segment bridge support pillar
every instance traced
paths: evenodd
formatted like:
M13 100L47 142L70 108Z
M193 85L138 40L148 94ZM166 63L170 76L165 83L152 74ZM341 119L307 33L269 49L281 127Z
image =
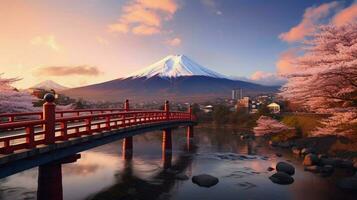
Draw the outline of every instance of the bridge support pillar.
M123 143L122 151L123 155L123 158L126 159L132 159L133 151L133 138L131 135L130 137L124 138Z
M163 165L164 169L167 169L171 167L172 153L172 133L171 135L172 131L171 129L165 129L163 130L162 145L162 157Z
M39 166L38 180L38 184L37 199L40 200L49 200L47 199L56 200L62 200L63 198L62 179L61 164L59 163L55 163L53 164L47 164Z
M165 129L163 130L162 145L162 150L165 151L169 150L170 151L172 150L172 146L171 131L172 133L171 129Z
M194 129L192 125L191 125L187 127L187 139L192 139L194 136Z
M61 168L62 164L72 163L78 161L76 160L80 158L80 154L75 154L75 155L64 158L63 159L42 165L39 166L38 171L38 182L37 199L40 200L63 200L62 176L62 172Z

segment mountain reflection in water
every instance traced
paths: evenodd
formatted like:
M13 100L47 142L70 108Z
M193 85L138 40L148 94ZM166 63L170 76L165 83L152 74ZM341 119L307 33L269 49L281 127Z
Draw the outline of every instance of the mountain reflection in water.
M339 178L350 174L337 170L334 176L326 178L321 177L316 174L304 171L300 160L287 151L271 148L266 141L260 139L252 140L241 140L234 130L227 129L195 128L195 141L187 141L183 129L173 130L173 150L162 152L161 146L162 132L154 132L134 137L134 149L132 159L126 159L121 149L121 140L81 153L81 158L74 157L25 171L0 180L0 199L68 199L72 200L83 199L117 199L210 199L291 199L356 199L356 194L342 192L336 188L335 183ZM293 184L283 186L272 183L268 178L273 172L267 172L267 167L274 167L279 160L292 163L296 169L295 180ZM219 178L219 183L211 188L203 188L193 184L191 180L184 180L177 175L191 176L206 173ZM275 156L277 152L282 153L282 157Z

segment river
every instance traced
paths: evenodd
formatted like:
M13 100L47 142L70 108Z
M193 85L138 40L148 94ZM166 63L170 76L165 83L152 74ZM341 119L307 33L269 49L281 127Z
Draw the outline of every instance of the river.
M357 199L357 194L343 192L336 187L336 181L342 177L351 175L350 171L336 170L332 177L321 177L317 174L304 171L299 158L295 157L288 151L272 148L264 139L242 140L232 129L196 128L194 141L192 141L188 147L184 129L173 130L173 149L171 155L162 156L161 143L162 132L152 132L134 137L134 151L132 160L123 159L121 147L123 141L118 141L80 153L81 158L74 162L61 165L62 173L57 174L56 178L46 182L38 182L39 168L33 168L0 180L0 199L8 200L25 199L35 199L44 192L53 192L58 196L63 195L64 200L97 199L172 199L176 200L199 199L216 199L220 200L229 199L303 199L307 200L346 199ZM268 172L267 167L274 167L278 161L291 162L295 167L294 183L289 185L279 185L271 182L269 178L275 171ZM211 188L200 187L191 181L192 176L203 173L213 175L219 179L219 183ZM190 178L183 181L182 175L186 175ZM44 188L38 192L39 185ZM275 155L280 152L281 158Z

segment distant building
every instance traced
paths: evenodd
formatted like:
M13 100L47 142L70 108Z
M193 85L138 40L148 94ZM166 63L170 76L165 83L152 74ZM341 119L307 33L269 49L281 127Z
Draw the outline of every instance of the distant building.
M243 91L240 87L240 89L233 89L232 92L232 98L233 100L237 100L242 99L243 95Z
M280 113L280 105L274 102L272 103L271 103L268 105L267 106L272 113Z
M206 105L208 106L204 106L202 109L205 113L209 113L213 111L213 106L211 105Z
M237 111L244 109L248 112L250 108L250 101L249 97L243 97L243 98L238 100L237 103Z

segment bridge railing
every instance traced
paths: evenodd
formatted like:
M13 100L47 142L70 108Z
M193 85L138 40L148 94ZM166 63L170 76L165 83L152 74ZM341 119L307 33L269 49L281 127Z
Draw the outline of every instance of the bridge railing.
M33 148L37 145L54 143L58 141L65 141L71 138L84 136L111 130L136 126L136 125L178 120L193 120L192 116L191 107L187 112L169 111L168 106L165 106L165 110L154 111L146 110L140 110L129 111L128 107L125 109L101 109L62 111L56 112L54 108L51 113L47 113L52 110L45 107L49 105L56 107L52 102L44 104L44 113L41 112L41 118L22 121L15 121L3 123L0 123L0 154L8 154L17 150ZM39 113L21 113L10 116L18 116L39 115ZM62 115L62 113L71 113L71 116Z
M10 123L19 121L23 121L37 119L42 119L43 117L43 112L26 112L22 113L4 113L0 114L0 124L3 123ZM87 115L101 113L107 113L124 111L124 109L112 108L106 108L102 109L86 109L66 110L56 110L56 117L77 116ZM138 111L141 109L133 109Z

